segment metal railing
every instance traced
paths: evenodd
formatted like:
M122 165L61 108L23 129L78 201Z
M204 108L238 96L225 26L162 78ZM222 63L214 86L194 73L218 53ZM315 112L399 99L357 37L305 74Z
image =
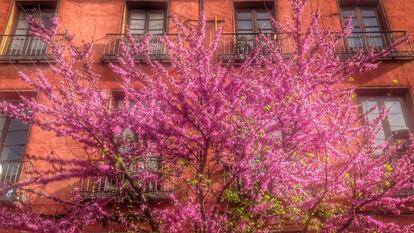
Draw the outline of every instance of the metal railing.
M128 38L125 34L107 34L105 43L104 47L103 58L104 61L111 61L116 60L119 55L120 57L121 51L121 42L126 46L131 43ZM161 38L165 35L152 35L152 37L148 44L150 52L150 55L152 59L164 60L168 60L167 54L167 50L165 46L161 41ZM136 43L140 43L144 38L145 35L141 34L132 34L131 36ZM137 55L136 60L143 60L144 56ZM173 36L172 34L167 36Z
M336 53L345 58L351 56L356 53L362 50L363 51L375 50L380 51L388 48L394 43L404 37L407 36L407 32L403 31L382 31L378 32L355 32L351 33L348 37L338 42ZM394 49L388 54L382 58L414 58L414 53L410 41L406 41L398 46Z
M79 189L83 196L87 198L91 198L99 196L105 196L117 193L117 187L125 185L128 185L128 181L124 177L118 178L102 176L100 177L88 177L81 179ZM144 190L145 195L156 198L160 198L165 197L174 190L174 183L172 179L167 178L160 175L156 180L146 181L142 186ZM139 181L136 183L139 184Z
M128 169L131 174L141 173L146 171L151 173L152 178L151 180L143 181L138 179L134 181L143 188L145 195L156 198L164 198L171 192L174 190L174 179L168 175L168 170L166 165L162 166L160 158L154 157L150 157L148 158L129 165ZM115 177L103 176L92 176L81 179L79 189L83 196L87 198L92 198L98 196L116 194L118 187L124 187L129 185L128 181L124 175L120 175Z
M374 50L380 51L387 48L400 39L407 35L407 32L403 31L384 31L380 32L363 32L353 33L347 37L337 42L335 53L342 58L350 57L361 50L366 52L373 49ZM216 52L217 56L221 59L233 59L231 60L245 59L250 52L257 46L260 46L261 41L260 34L256 33L223 33L218 44ZM285 34L279 33L266 33L262 35L276 42L279 48L280 52L284 57L288 57L295 52L296 48L294 41ZM384 59L395 58L403 59L406 58L414 58L414 53L410 41L406 41L398 46L389 53L383 57ZM262 47L262 53L267 54L266 47Z
M223 33L219 41L217 46L216 53L219 59L230 60L234 60L245 59L247 56L255 47L260 46L261 41L258 37L261 35L258 33ZM294 52L294 44L291 38L289 38L286 34L278 33L266 33L262 35L269 39L277 42L279 47L281 55L288 55ZM266 47L262 47L262 53L267 54Z
M30 162L26 161L18 161L12 160L14 161L0 161L0 186L6 184L13 184L18 182L19 180L28 178L30 175L32 169L32 165ZM0 201L7 201L14 200L17 196L17 191L14 189L10 189L6 194L2 195L0 195Z
M29 35L0 35L0 61L28 61L45 60L51 58L51 52L46 43L41 40L35 36ZM59 42L63 38L62 35L56 35L56 38Z

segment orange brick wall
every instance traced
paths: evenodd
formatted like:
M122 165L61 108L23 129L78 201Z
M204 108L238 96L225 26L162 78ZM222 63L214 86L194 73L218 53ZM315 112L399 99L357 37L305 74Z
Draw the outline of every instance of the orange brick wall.
M67 29L76 36L75 41L80 43L93 41L95 50L93 57L96 59L95 69L102 74L102 87L108 90L119 87L107 65L101 62L106 33L119 33L121 29L121 24L124 7L124 0L59 0L57 12L61 23L60 30ZM414 60L392 60L382 62L377 70L355 77L355 81L358 85L368 87L393 87L397 86L406 87L411 90L414 85ZM82 149L65 138L58 138L36 127L32 127L26 152L30 154L46 154L52 152L57 155L72 156L82 156ZM391 30L402 30L414 34L414 0L382 0L385 11ZM209 30L213 30L215 18L222 22L223 32L233 32L234 19L233 0L204 0L204 9L208 23ZM0 63L0 90L16 90L27 89L26 85L17 78L17 71L21 70L30 73L34 71L35 66L31 64L12 64ZM339 10L336 0L312 0L312 7L317 7L318 1L323 21L322 26L338 29L340 27ZM199 12L198 0L170 0L169 7L171 13L182 19L187 19L193 21L197 20ZM289 19L291 15L288 0L278 0L275 4L276 10L276 16L282 23ZM0 33L4 30L12 0L0 0ZM42 188L53 191L64 193L72 188L68 182ZM169 21L169 33L174 31L173 22ZM37 64L40 69L47 71L47 65ZM414 37L409 38L414 45ZM39 101L43 102L45 100L40 96ZM38 167L42 167L42 164L34 164ZM414 217L409 221L414 222ZM405 223L408 218L404 218Z

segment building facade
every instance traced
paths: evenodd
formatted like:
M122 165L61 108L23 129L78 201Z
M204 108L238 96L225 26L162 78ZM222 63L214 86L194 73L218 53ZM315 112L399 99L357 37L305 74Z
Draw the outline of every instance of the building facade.
M114 62L119 54L119 42L125 39L125 32L127 27L137 40L145 33L155 34L151 42L153 46L152 55L154 59L167 60L166 51L159 41L159 36L164 34L173 35L176 30L170 16L175 15L185 21L194 22L198 20L200 12L204 12L207 20L207 31L212 34L221 25L223 29L223 34L217 49L217 56L223 59L240 59L252 49L255 36L260 32L272 34L275 39L283 39L283 35L273 31L270 22L270 15L282 23L289 20L291 12L288 0L122 0L0 0L0 97L12 101L18 101L18 94L37 96L38 101L45 101L42 96L38 96L35 90L31 90L19 79L17 71L32 72L39 68L48 74L49 50L44 43L28 34L28 26L25 16L30 13L40 15L45 21L47 27L50 17L57 15L61 24L59 31L69 30L75 36L75 43L94 42L94 67L102 74L102 86L109 91L119 89L119 84L113 76L107 63ZM345 58L362 49L377 48L385 48L401 36L414 33L414 21L411 16L414 11L414 0L312 0L309 7L320 8L323 26L339 30L347 18L351 17L353 28L351 35L345 40L339 43L337 53ZM414 109L413 100L414 74L414 36L381 59L379 68L371 72L352 77L352 81L358 85L357 99L362 103L362 110L367 109L374 105L393 106L391 113L383 123L377 139L380 142L392 137L394 131L405 129L414 130ZM2 116L0 120L0 182L9 181L16 181L26 176L33 167L42 167L44 164L27 160L24 155L51 153L74 157L83 150L67 139L57 137L34 126L25 125L17 120ZM68 192L79 184L75 182L42 187L48 191L58 193ZM414 214L404 214L398 217L384 216L384 218L404 224L414 222ZM287 42L283 48L287 55L292 49ZM34 203L39 207L51 204L40 201ZM158 191L164 188L155 184L150 188ZM81 185L86 191L97 188ZM16 194L10 192L10 196L5 198L16 198ZM59 206L47 208L52 211Z

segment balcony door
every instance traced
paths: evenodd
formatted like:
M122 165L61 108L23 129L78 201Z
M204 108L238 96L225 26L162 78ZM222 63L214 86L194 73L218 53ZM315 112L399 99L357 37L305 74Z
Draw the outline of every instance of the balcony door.
M165 48L160 41L160 36L165 33L166 23L166 12L163 10L151 10L133 9L129 10L129 18L128 23L130 32L137 41L140 41L143 35L144 34L149 33L153 35L151 40L149 46L151 46L151 55L165 55Z
M409 123L408 125L409 113L407 107L406 102L404 98L400 96L361 96L358 100L361 106L360 110L364 113L368 113L367 116L367 120L371 122L377 119L380 115L380 110L384 108L387 112L387 115L384 120L381 121L377 128L378 132L376 136L375 141L377 145L381 144L388 140L395 140L394 136L395 137L399 135L399 133L405 130L409 130Z
M131 9L129 13L129 28L131 34L142 34L149 33L155 35L160 35L164 34L165 30L165 11L161 10L143 10Z
M271 12L269 12L269 9L236 9L236 40L235 49L237 54L246 54L250 52L254 47L255 39L258 33L272 33L272 28L270 20Z
M365 49L370 48L377 49L381 49L384 47L386 36L382 30L381 22L378 16L377 8L373 7L357 7L353 8L346 8L342 9L342 16L344 21L348 20L350 17L352 21L352 30L351 34L347 37L347 44L348 48L352 50L359 49Z
M8 117L0 114L0 183L13 183L18 182L20 178L20 174L24 168L22 167L26 164L23 161L23 157L28 136L29 125L24 123L17 119ZM15 197L16 193L16 189L11 189L2 196L0 196L0 200L10 200Z
M8 53L8 55L13 56L38 56L46 54L47 45L39 39L33 36L29 35L29 26L27 20L27 15L31 14L42 18L46 28L50 27L51 23L51 19L54 15L54 11L52 10L26 9L28 10L23 9L18 12L18 14L13 32L10 39L10 43Z

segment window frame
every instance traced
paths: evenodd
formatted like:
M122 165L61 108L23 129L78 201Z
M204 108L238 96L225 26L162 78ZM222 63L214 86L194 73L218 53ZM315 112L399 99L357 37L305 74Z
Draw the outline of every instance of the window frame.
M362 101L375 101L377 104L377 109L381 109L385 107L385 101L389 101L396 100L400 102L402 114L403 114L404 122L406 125L408 132L412 132L411 112L409 108L409 103L406 96L401 94L389 94L389 95L381 93L372 93L364 93L357 95L357 99L358 109L360 114L365 114L362 105ZM391 139L394 141L393 135L398 131L392 131L388 116L388 114L381 122L382 128L384 132L385 141ZM363 120L366 121L365 117Z
M385 30L383 24L383 23L378 13L378 9L376 7L368 6L356 6L354 7L341 7L341 17L343 21L345 20L344 16L343 15L343 11L351 11L355 12L356 17L358 21L358 25L361 32L369 32L371 31L366 31L366 26L364 22L364 17L362 13L362 11L366 10L370 10L375 13L375 18L377 19L379 30L378 32L381 32ZM343 22L344 25L345 22Z
M234 10L235 27L235 31L236 33L249 34L256 34L260 32L260 31L257 24L257 13L269 13L270 17L274 17L274 8L269 9L271 10L267 10L267 8L263 7L264 8L254 7L236 7L235 5ZM245 32L240 32L238 24L239 20L238 15L240 13L249 13L251 14L251 18L250 22L252 23L252 32L248 32L244 33ZM273 33L274 32L273 27L270 28L271 32L267 32L269 33ZM247 20L242 20L245 21L249 21ZM270 23L270 19L269 17L269 21Z
M41 14L37 16L41 16L43 12L53 14L53 16L56 16L56 8L48 6L38 5L26 5L18 7L16 11L12 21L13 21L12 27L10 31L10 34L13 35L24 35L22 34L16 34L17 26L18 26L18 22L20 19L22 13L26 14L27 13L30 11L35 11L33 10L40 11L37 13ZM25 35L28 35L29 29L28 27Z
M20 155L23 159L25 152L26 146L28 143L28 136L30 128L30 124L28 124L27 129L28 130L16 130L10 131L11 122L16 118L14 118L9 116L3 115L5 116L0 116L0 118L4 118L5 122L1 131L0 138L0 158L2 157L2 153L5 148L10 147L23 147L22 154ZM10 132L16 132L18 131L26 131L25 142L24 144L18 143L20 144L6 144L6 140ZM0 161L17 161L20 159L14 159L10 160L6 159L0 159Z
M20 98L19 94L29 98L33 98L37 100L38 99L38 95L36 91L1 91L0 89L0 99L4 101L14 101L19 102ZM26 138L26 142L23 147L21 159L20 163L24 161L25 156L29 142L30 137L32 128L32 124L28 124L28 126ZM8 130L6 131L3 130L0 135L0 157L1 159L1 154L5 145L4 145ZM11 121L13 118L9 116L5 116L6 120L5 124L3 127L4 130L6 127L6 123L8 123L7 130L10 125ZM3 161L17 161L15 160L0 160Z
M361 9L365 8L369 8L374 9L381 31L389 31L390 29L386 15L383 6L382 0L363 1L353 0L337 0L337 6L340 18L341 25L344 26L345 24L344 18L342 12L343 10L347 9L351 9L355 11L356 12L360 12ZM357 15L358 19L360 25L361 24L361 20L360 19ZM366 31L364 30L360 30L364 32ZM360 16L360 13L356 13L359 14Z
M19 0L13 2L11 7L7 21L7 25L11 25L7 28L5 28L5 34L9 36L4 42L0 43L1 46L0 53L1 56L12 57L17 57L17 60L23 59L23 60L27 57L33 57L42 56L46 55L48 49L46 45L39 39L29 35L29 27L20 29L25 31L24 33L20 33L16 34L18 29L18 25L27 12L31 11L37 12L41 17L44 11L52 17L56 16L57 12L57 0L55 1L50 0L46 1L25 1Z
M150 13L153 12L162 12L163 14L163 26L162 30L164 35L166 33L167 21L167 13L166 9L158 8L133 8L127 7L127 15L125 24L129 27L130 27L131 17L131 11L141 11L145 12L144 25L143 33L141 34L135 34L138 35L143 35L150 32L149 31ZM163 35L161 34L154 34L157 35Z

